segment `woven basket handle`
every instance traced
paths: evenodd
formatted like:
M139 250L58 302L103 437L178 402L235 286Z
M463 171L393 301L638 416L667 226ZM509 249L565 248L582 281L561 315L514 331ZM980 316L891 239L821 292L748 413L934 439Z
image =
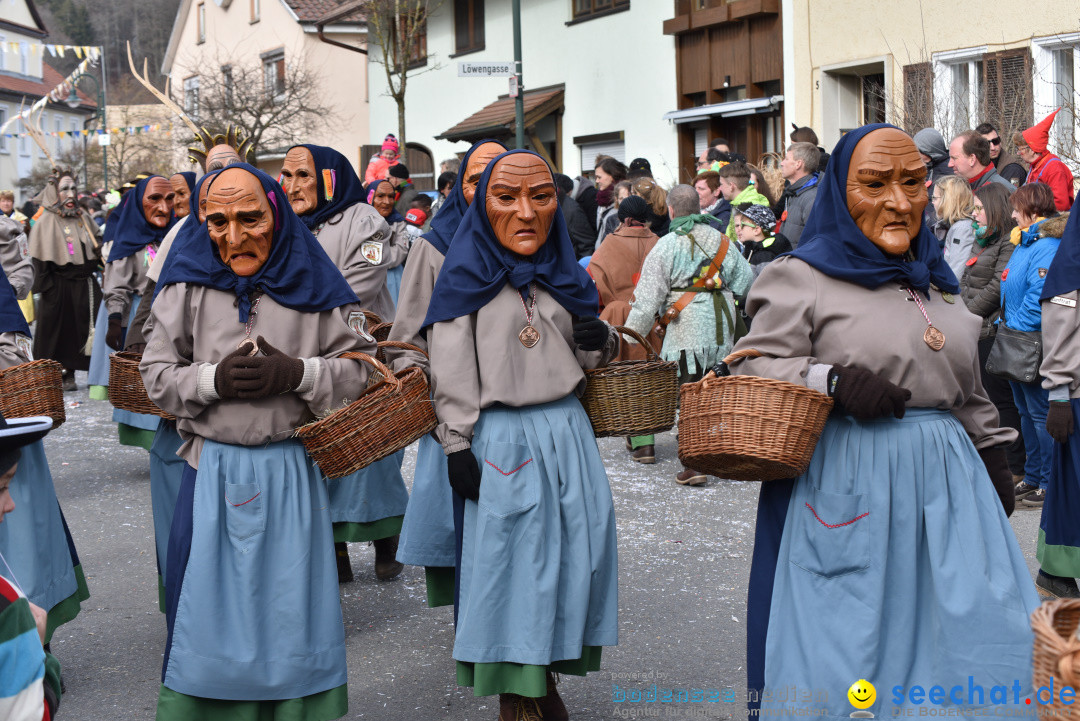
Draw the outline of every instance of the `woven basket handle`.
M763 353L756 349L748 348L730 354L721 361L729 365L729 366L733 363L748 358L762 357Z
M383 382L389 383L394 387L395 391L400 391L401 387L401 382L388 367L372 356L361 352L346 352L337 357L343 358L354 359L363 361L374 367L383 377Z
M429 354L422 349L412 344L400 341L382 341L377 344L379 348L389 347L419 352L425 356L425 358L429 358Z
M635 339L640 345L646 349L648 361L654 361L658 360L658 354L652 344L631 328L624 326L615 326L615 330L621 334L629 335Z

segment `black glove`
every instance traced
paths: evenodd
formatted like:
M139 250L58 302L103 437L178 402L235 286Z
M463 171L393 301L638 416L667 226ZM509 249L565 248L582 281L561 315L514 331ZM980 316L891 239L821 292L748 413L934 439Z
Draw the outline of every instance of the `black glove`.
M215 373L215 388L220 398L225 399L237 398L239 394L235 384L237 371L241 362L247 358L252 346L246 343L239 348L226 356L218 363Z
M609 339L609 327L605 322L595 317L583 318L575 317L573 323L573 340L580 349L587 351L597 351L603 349Z
M122 321L122 317L120 313L111 313L108 317L108 328L106 336L106 344L114 350L118 351L122 350L122 338L123 334Z
M829 373L828 383L829 393L846 412L858 420L869 420L890 415L900 418L904 418L906 401L911 398L911 392L888 381L876 374L862 368L851 366L834 365Z
M1069 436L1074 432L1074 419L1070 401L1054 401L1049 403L1049 407L1046 420L1046 428L1050 436L1057 442L1063 444L1067 443Z
M1016 493L1012 475L1004 448L1000 447L991 447L977 450L983 462L1001 502L1007 517L1011 515L1015 506L1015 497Z
M259 399L288 392L295 389L303 379L304 365L302 360L289 356L269 344L263 337L259 336L257 340L258 347L264 355L249 356L238 359L233 374L233 382L238 398L249 400Z
M470 449L464 449L448 454L447 461L449 482L455 492L469 500L478 501L479 497L481 481L481 472L476 458Z

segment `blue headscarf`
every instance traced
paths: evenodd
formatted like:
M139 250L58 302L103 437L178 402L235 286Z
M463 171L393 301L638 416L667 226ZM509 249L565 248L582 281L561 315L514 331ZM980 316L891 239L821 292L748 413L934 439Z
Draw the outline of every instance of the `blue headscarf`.
M190 193L194 188L196 180L196 176L195 172L191 171L176 172L172 175L179 175L184 178Z
M234 293L238 299L239 322L246 323L249 318L251 295L254 291L263 291L283 306L303 312L321 312L359 301L347 282L314 237L292 210L282 188L275 179L247 163L235 163L222 170L242 169L258 179L270 203L274 217L274 228L270 253L264 265L254 275L247 277L238 276L223 262L204 224L194 224L191 233L180 232L184 237L182 246L178 237L160 276L158 286L184 282ZM192 199L194 213L197 221L197 192Z
M899 281L927 293L931 282L945 292L959 293L959 286L955 276L945 261L937 240L924 222L911 244L912 260L889 257L866 237L853 220L847 206L847 179L851 156L858 142L874 130L896 127L888 124L872 124L863 126L844 135L834 149L830 161L821 177L818 193L797 248L789 253L829 276L874 289L888 282Z
M16 294L5 273L0 273L1 280L0 285L0 333L13 332L18 332L30 337L32 333L19 305Z
M317 205L314 210L298 217L310 230L329 220L334 215L359 202L363 202L366 197L362 183L346 157L339 152L329 147L310 144L302 144L291 148L302 147L310 152L314 161L317 181Z
M372 201L376 190L380 184L384 182L389 183L390 181L386 179L377 179L368 184L363 190L363 202L373 205ZM397 222L404 222L405 218L397 210L394 206L391 212L385 219L389 226Z
M496 140L490 139L484 139L471 146L461 161L455 184L430 223L430 230L421 236L431 244L440 254L445 255L463 217L469 206L463 194L462 186L469 161L475 150L480 146L486 143L494 143L506 149L504 144Z
M171 247L159 273L159 279L154 289L154 300L163 287L170 268L176 257L188 253L189 249L200 244L212 244L205 222L199 222L199 205L198 200L202 186L222 170L218 169L205 174L197 181L189 197L189 213L173 241Z
M1056 296L1067 294L1080 288L1080 220L1080 208L1071 212L1062 236L1060 244L1047 273L1042 289L1041 300L1048 300Z
M102 230L102 235L101 240L103 245L114 240L119 224L119 220L124 207L131 193L131 190L122 196L117 204L110 213Z
M117 218L108 224L117 223L113 239L113 245L107 262L122 260L143 250L147 245L160 243L177 220L173 214L164 228L159 228L150 224L146 219L142 203L144 194L150 181L156 178L166 179L161 176L153 175L139 181L135 188L126 193Z
M480 179L473 202L464 216L451 244L433 290L423 327L473 313L491 301L507 283L520 291L534 281L547 290L561 306L575 316L594 317L599 314L599 293L592 279L577 261L561 209L556 210L546 241L531 257L519 257L500 244L489 222L486 206L487 189L492 170L501 159L514 154L525 153L540 157L531 151L513 150L498 156L488 165Z

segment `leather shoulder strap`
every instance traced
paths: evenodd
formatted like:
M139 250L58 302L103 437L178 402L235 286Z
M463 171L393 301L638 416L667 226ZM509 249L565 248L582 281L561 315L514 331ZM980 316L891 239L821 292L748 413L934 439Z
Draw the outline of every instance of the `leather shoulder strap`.
M727 235L723 234L721 243L717 253L710 263L709 271L704 278L696 280L691 286L696 288L704 287L706 279L719 274L730 245L730 241ZM693 299L696 294L694 291L688 291L683 293L665 314L660 318L660 324L665 327L679 315ZM722 284L722 280L717 286L718 291Z

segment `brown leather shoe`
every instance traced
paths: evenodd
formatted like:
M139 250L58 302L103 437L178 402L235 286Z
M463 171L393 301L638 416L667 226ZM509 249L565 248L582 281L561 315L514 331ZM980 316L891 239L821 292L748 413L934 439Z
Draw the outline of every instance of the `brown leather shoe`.
M334 542L335 554L339 584L351 582L354 580L354 576L350 560L347 543L343 542Z
M551 672L547 672L547 694L537 702L539 710L544 721L569 721L569 715L566 707L557 690L558 676Z
M676 481L681 485L689 485L694 486L701 485L707 482L707 475L690 469L684 468L676 477Z
M538 702L535 698L521 696L516 694L499 694L500 708L498 721L543 721L543 717L540 713Z
M396 554L399 536L375 540L373 544L375 549L375 560L374 567L378 580L387 581L394 579L402 572L404 565L396 560Z
M653 445L646 445L640 447L632 452L632 460L639 463L646 464L655 464L655 451Z

